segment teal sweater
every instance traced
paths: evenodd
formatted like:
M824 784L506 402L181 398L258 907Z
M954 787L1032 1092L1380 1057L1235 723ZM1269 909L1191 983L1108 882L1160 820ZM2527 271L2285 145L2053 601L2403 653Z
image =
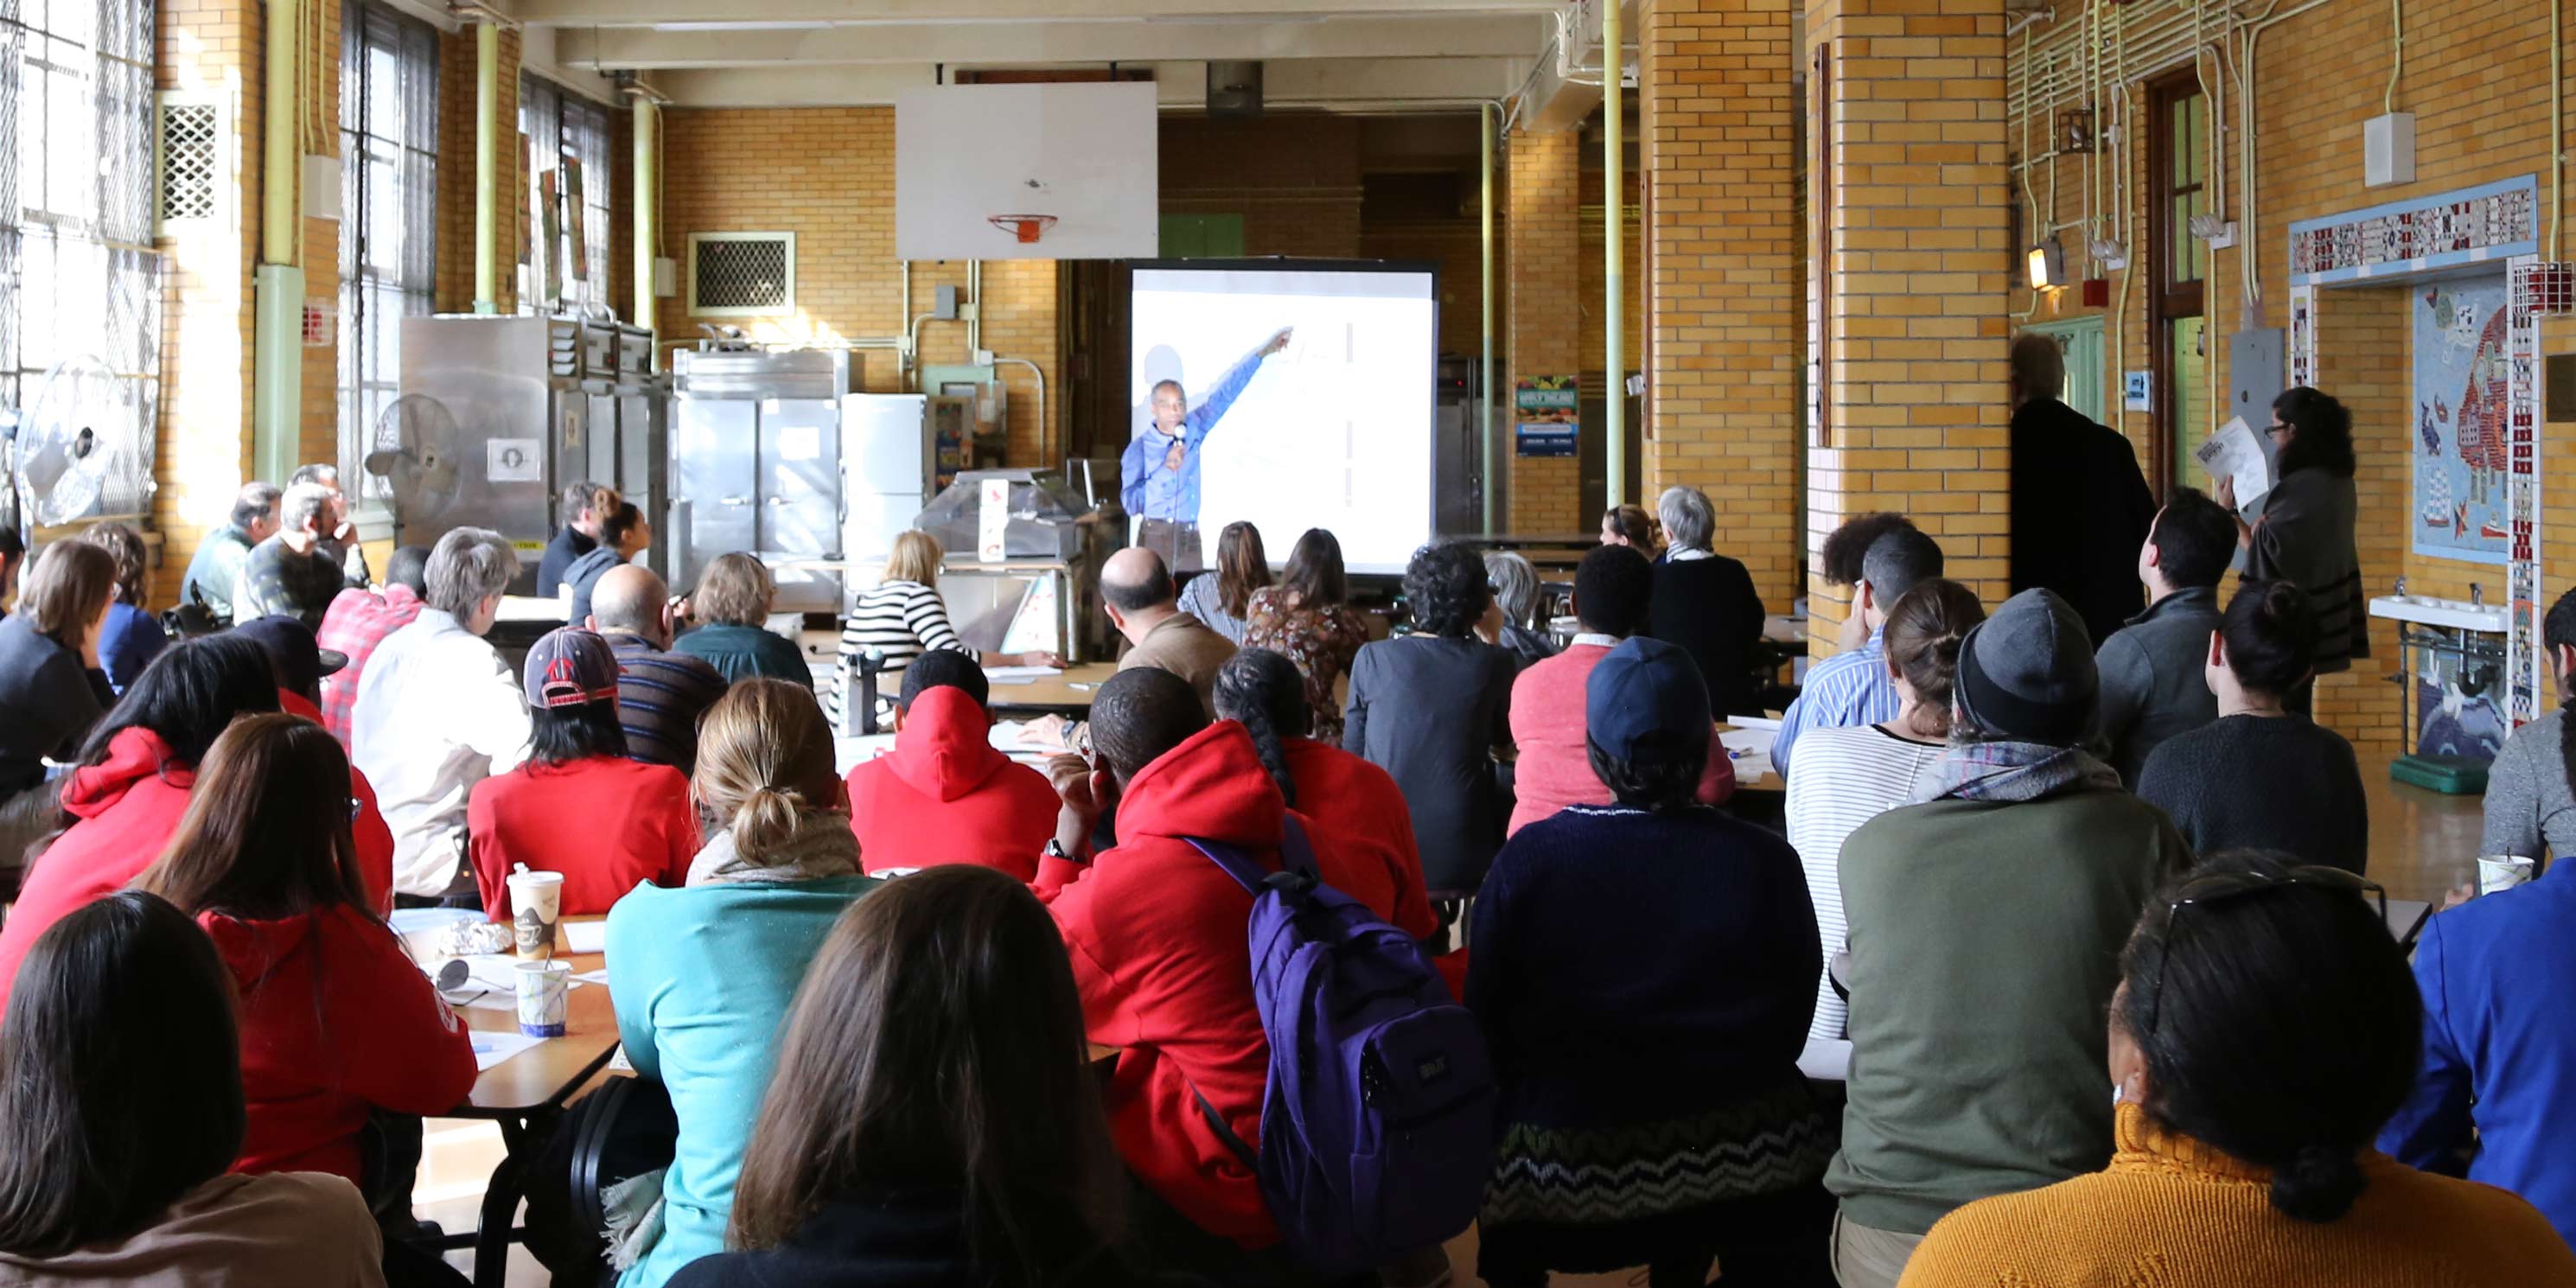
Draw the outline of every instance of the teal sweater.
M721 1250L739 1171L794 995L835 920L850 903L881 884L872 878L850 877L789 884L730 883L671 889L642 886L616 903L607 920L605 951L625 1053L639 1074L665 1083L680 1125L675 1159L664 1179L664 1232L648 1254L618 1279L619 1288L660 1288L682 1265Z
M700 658L710 664L730 683L757 676L790 681L811 689L814 681L811 666L798 645L759 627L719 623L702 626L678 638L669 651Z

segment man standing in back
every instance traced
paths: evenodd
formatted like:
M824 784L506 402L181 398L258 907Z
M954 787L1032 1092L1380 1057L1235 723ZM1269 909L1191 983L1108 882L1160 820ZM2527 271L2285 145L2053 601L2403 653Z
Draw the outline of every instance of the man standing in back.
M607 569L594 583L586 626L607 638L620 666L618 713L630 759L673 766L687 776L695 771L698 726L703 715L728 690L726 679L701 658L668 651L675 633L667 586L661 577L641 565L624 564Z
M2051 589L2076 610L2092 641L2101 642L2145 607L2131 557L2146 538L2156 508L2131 444L2124 436L2083 416L2060 400L2064 383L2063 353L2054 337L2026 332L2013 341L2010 354L2012 392L2010 590Z
M2219 629L2222 615L2214 593L2236 550L2231 513L2197 490L2181 489L2157 516L2139 553L2137 573L2153 599L2149 608L2102 642L2096 655L2101 684L2099 733L2095 744L2134 792L2149 754L2165 740L2207 725L2218 719L2218 703L2204 675L2211 635Z

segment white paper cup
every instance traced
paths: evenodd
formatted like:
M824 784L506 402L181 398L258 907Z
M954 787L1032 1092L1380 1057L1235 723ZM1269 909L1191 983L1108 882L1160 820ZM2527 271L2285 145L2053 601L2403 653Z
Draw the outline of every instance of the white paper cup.
M515 955L524 960L544 961L552 957L557 923L559 918L563 874L543 871L512 872L506 879L513 915Z
M2480 895L2490 895L2522 885L2531 880L2536 866L2535 859L2521 856L2496 855L2477 857Z
M565 1034L571 970L570 962L546 961L522 961L515 964L518 1021L521 1032L530 1037L559 1037Z

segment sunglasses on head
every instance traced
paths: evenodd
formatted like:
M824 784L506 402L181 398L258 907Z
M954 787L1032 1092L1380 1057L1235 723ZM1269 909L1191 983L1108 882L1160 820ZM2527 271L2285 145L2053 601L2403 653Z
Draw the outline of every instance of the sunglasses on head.
M2219 872L2191 879L2178 888L2170 902L2164 932L2154 940L2156 992L2149 1000L2146 1033L2156 1033L2160 1020L2163 969L2186 908L2218 906L2299 885L2362 894L2374 898L2383 925L2387 918L2387 895L2382 885L2340 868L2318 865L2291 866L2279 875L2250 871Z

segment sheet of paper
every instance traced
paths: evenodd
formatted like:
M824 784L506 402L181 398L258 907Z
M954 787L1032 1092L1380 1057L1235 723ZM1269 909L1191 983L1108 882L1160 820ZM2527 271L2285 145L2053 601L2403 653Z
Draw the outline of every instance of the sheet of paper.
M566 953L577 955L605 952L605 921L565 921L560 926L564 939Z
M2270 490L2271 482L2268 463L2260 443L2250 426L2240 417L2232 418L2213 435L2195 449L2194 455L2206 471L2213 487L2219 479L2233 478L2238 508L2250 507Z
M1040 666L1005 666L984 668L989 683L1006 685L1027 684L1043 678L1050 678L1061 674L1060 669Z
M1776 735L1782 723L1779 718L1744 715L1727 715L1720 717L1720 721L1731 726L1740 731L1765 731Z
M501 1031L471 1030L472 1045L479 1071L488 1071L512 1057L544 1040L515 1032Z
M607 1067L608 1071L632 1074L635 1070L621 1043L615 1050Z
M1721 734L1721 743L1734 759L1754 761L1767 764L1771 749L1776 739L1776 731L1740 728Z

